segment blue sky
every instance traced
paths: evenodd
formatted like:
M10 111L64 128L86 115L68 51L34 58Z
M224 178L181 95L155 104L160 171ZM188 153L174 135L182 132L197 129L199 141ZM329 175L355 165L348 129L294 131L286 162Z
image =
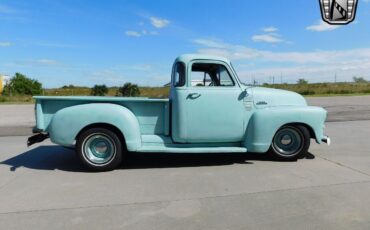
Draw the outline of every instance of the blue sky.
M275 81L294 82L299 78L305 78L312 82L333 81L336 72L338 81L350 81L354 75L364 77L370 80L370 0L360 0L355 22L345 26L330 26L322 22L318 0L260 0L256 1L238 0L218 0L158 1L140 0L133 1L53 0L0 0L0 73L13 76L16 71L43 82L44 87L57 87L68 84L91 86L95 84L118 85L128 81L142 85L155 86L163 85L169 81L171 66L175 57L184 53L204 53L225 56L231 59L242 81L249 83L254 79L261 83Z

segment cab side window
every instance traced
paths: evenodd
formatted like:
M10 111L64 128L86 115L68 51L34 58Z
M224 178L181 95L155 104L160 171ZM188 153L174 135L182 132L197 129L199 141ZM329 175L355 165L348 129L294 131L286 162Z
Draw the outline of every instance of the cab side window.
M220 64L197 63L192 64L191 81L191 86L196 87L221 87L234 86L235 84L231 76L225 66Z
M185 85L185 64L181 62L177 62L174 68L174 73L173 86L176 87L180 87Z

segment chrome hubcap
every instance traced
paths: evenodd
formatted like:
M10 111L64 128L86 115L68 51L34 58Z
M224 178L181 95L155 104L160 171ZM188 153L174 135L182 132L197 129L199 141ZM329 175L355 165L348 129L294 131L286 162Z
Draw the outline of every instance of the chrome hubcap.
M284 135L281 140L281 143L284 145L289 145L292 141L291 137L288 135Z
M82 146L84 154L84 156L87 160L93 164L98 165L103 165L109 163L113 158L116 153L115 145L112 139L108 136L104 134L92 134L86 138Z
M107 144L104 142L98 142L95 147L94 146L96 152L99 154L103 154L107 152L108 148Z

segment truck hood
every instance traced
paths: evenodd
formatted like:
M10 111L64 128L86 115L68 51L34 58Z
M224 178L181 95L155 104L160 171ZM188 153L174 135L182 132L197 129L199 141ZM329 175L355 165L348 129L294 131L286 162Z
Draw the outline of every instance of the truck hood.
M254 105L258 108L262 108L278 106L307 106L306 99L305 101L304 97L297 93L285 90L276 89L260 87L253 87L252 89L251 87L253 97Z

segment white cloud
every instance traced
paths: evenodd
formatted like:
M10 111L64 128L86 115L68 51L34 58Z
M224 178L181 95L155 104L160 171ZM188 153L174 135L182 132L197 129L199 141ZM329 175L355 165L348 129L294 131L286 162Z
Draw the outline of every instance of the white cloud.
M278 35L276 34L263 34L261 35L256 35L252 36L252 40L256 42L260 42L275 43L279 43L285 41L281 39L280 39Z
M268 33L273 32L279 31L278 30L278 28L271 26L269 27L263 28L263 31Z
M204 46L208 47L217 48L224 48L228 45L222 42L222 41L210 39L196 39L192 41L193 43Z
M240 76L242 77L251 76L251 73L261 76L263 73L267 76L277 76L283 73L290 76L295 81L299 76L310 78L317 82L327 80L332 80L335 72L342 76L342 80L351 80L354 75L363 76L370 76L370 48L353 49L343 50L318 50L306 52L276 52L251 48L243 45L230 44L217 40L197 39L192 42L200 46L198 53L223 56L242 64L254 62L265 63L261 66L249 66L241 71ZM282 65L285 67L270 67Z
M208 53L210 54L215 53L222 54L227 57L234 60L239 60L254 59L277 62L286 62L303 64L312 63L333 63L338 62L344 60L365 60L370 59L370 48L357 49L345 50L323 51L321 50L317 51L305 52L275 52L250 48L242 45L228 44L221 41L213 40L201 39L197 39L192 42L202 46L202 48L198 50L202 53Z
M0 42L0 47L8 47L12 45L12 43L10 42Z
M337 25L331 25L321 20L317 22L317 24L306 27L307 31L308 30L319 32L335 30L336 29L340 27Z
M61 64L58 61L49 59L39 59L35 61L34 62L34 63L47 66L57 65Z
M134 37L138 37L152 35L158 35L158 33L159 32L155 31L142 30L141 32L135 31L127 31L124 33L128 36Z
M271 27L266 27L261 30L266 33L261 34L253 35L251 39L255 42L259 42L274 43L282 43L280 42L291 43L289 42L284 40L281 35L277 33L278 29L278 28L270 26Z
M153 26L157 28L162 28L167 27L170 23L170 21L166 19L163 19L155 17L150 17L150 21Z
M151 31L147 28L145 27L145 23L141 21L137 24L141 27L141 29L133 30L129 30L125 31L125 35L127 36L136 37L146 36L153 35L157 35L159 34L158 31L153 30ZM159 29L168 26L170 22L169 20L155 17L150 17L149 19L152 26Z
M141 37L141 33L140 33L136 31L127 31L124 33L128 36L135 37Z

